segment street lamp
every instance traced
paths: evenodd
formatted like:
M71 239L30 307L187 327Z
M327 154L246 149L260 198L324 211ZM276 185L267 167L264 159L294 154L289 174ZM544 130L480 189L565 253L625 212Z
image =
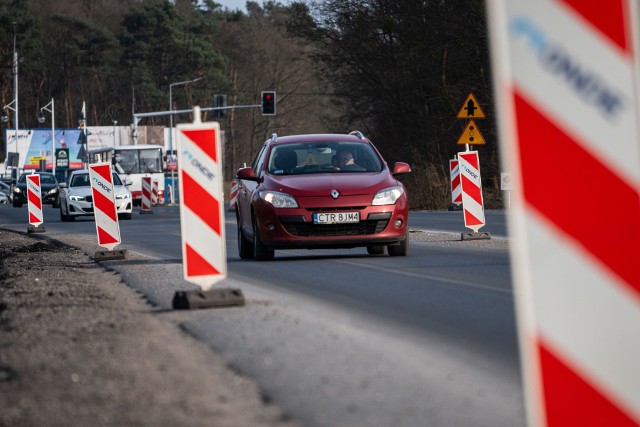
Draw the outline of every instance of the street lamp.
M173 113L172 92L172 88L175 86L187 85L198 81L204 78L200 77L192 80L183 81L170 84L170 93L169 102L170 104L169 111ZM170 124L169 147L169 151L173 156L173 114L170 114ZM174 204L174 186L175 188L174 179L174 170L172 167L171 172L171 180L172 190L170 194L170 204ZM176 160L177 162L177 155Z
M55 171L56 166L55 151L55 118L54 99L52 98L50 103L46 105L40 109L40 113L38 117L38 122L41 124L45 122L46 118L44 115L43 110L47 111L51 113L51 121L52 119L51 128L52 152L52 172L55 177L56 169Z

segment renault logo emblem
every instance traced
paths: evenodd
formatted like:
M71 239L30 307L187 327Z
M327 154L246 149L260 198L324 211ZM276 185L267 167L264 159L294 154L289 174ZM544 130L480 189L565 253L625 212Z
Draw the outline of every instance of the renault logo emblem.
M331 196L332 198L337 199L340 195L341 194L337 191L339 190L333 189L331 192Z

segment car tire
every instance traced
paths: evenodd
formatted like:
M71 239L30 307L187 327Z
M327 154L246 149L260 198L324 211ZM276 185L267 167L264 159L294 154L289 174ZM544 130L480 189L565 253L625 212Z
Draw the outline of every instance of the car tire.
M254 259L254 252L253 243L249 241L246 237L242 228L240 219L238 214L236 215L237 227L237 236L238 252L241 259Z
M384 253L385 247L382 245L369 245L368 247L367 245L367 250L368 254L375 255L383 255Z
M268 261L274 259L274 250L269 248L263 244L258 227L254 216L253 221L253 251L254 259L258 261Z
M18 203L14 201L13 203L13 207L16 208L20 208L22 207L22 203Z
M409 235L407 231L405 234L405 238L400 244L392 245L388 245L387 248L389 256L405 256L408 254L409 244Z
M132 213L123 213L118 215L119 219L126 220L131 220L132 218Z

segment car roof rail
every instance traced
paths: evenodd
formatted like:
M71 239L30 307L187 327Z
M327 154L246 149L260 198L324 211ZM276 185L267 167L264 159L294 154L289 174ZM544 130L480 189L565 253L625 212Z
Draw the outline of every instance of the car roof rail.
M355 130L351 132L350 131L349 135L353 135L358 137L360 139L365 139L365 138L364 134L361 131Z
M276 142L278 137L277 133L273 133L271 137L271 140L274 142Z

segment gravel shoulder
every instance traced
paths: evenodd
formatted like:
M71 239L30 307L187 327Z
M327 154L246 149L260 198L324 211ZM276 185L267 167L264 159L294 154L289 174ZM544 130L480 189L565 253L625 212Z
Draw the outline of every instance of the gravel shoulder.
M265 403L258 386L251 380L230 369L221 357L180 328L179 316L170 315L152 306L123 282L118 274L101 267L80 250L41 236L23 234L0 229L0 402L0 426L293 426L297 424L275 405Z

